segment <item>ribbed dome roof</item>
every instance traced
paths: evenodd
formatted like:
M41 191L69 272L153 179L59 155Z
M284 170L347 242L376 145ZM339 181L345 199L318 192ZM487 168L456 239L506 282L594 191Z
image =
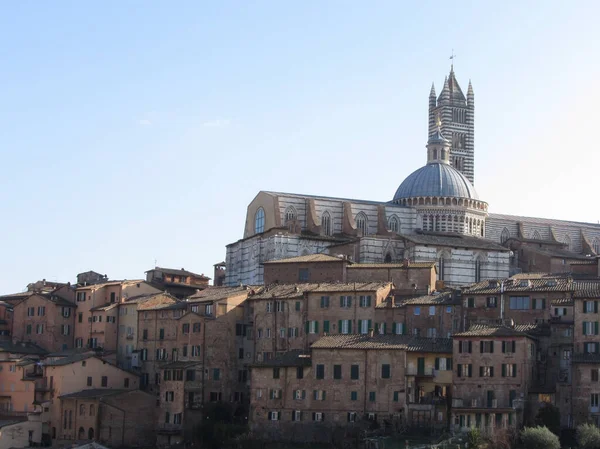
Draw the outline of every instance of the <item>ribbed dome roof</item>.
M457 170L449 165L444 163L430 163L415 171L404 180L397 190L394 196L394 201L399 199L417 197L455 197L473 199L478 199L478 196L473 186L465 176Z

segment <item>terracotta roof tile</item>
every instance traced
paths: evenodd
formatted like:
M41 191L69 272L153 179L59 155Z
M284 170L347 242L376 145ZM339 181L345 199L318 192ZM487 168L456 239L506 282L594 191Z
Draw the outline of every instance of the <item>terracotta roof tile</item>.
M375 268L402 269L412 269L431 268L436 266L435 260L430 262L411 262L407 264L405 263L356 263L348 266L348 269Z
M581 282L577 281L575 285L573 297L577 299L600 298L600 282Z
M143 302L138 305L138 310L152 310L167 309L180 301L178 299L166 293L158 293L150 298Z
M226 287L209 287L194 294L186 299L187 302L200 302L217 301L246 294L247 295L253 291L258 292L264 287L260 286L250 286L242 285L244 286Z
M146 271L146 273L154 271L158 271L166 274L177 275L181 275L201 278L205 278L207 280L211 279L203 274L199 274L188 271L184 269L174 269L168 268L156 267L154 268Z
M350 334L352 335L338 335L324 336L311 345L311 349L362 349L385 350L390 349L399 350L403 350L411 352L421 352L452 353L452 340L447 338L429 338L401 335L396 335L388 334L384 335L376 334L372 337L367 335Z
M309 283L287 284L273 284L266 287L256 294L248 297L252 300L269 299L275 298L278 299L286 299L301 298L306 293L342 293L349 292L366 293L375 292L381 289L390 287L394 284L390 282L358 282L354 283Z
M453 337L515 337L519 336L526 337L537 332L537 326L533 324L518 325L513 328L511 327L498 325L498 326L482 324L474 324L466 331L453 334Z

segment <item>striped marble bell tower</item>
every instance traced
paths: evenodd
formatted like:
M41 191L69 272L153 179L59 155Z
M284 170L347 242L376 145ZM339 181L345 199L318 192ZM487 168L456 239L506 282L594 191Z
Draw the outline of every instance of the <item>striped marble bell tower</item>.
M435 89L433 85L429 97L429 117L428 136L431 137L436 132L438 115L441 122L441 130L446 139L451 140L450 159L451 165L461 172L474 184L474 94L471 82L469 84L466 99L456 79L452 64L449 76L445 79L442 91L437 99Z

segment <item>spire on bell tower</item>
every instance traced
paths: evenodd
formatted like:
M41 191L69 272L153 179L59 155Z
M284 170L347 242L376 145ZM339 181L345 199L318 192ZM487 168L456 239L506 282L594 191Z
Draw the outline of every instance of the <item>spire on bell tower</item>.
M429 136L434 132L436 123L435 122L435 110L437 105L436 94L435 90L434 83L432 83L431 89L429 97L428 121L428 134Z
M436 113L435 118L435 131L430 135L426 146L427 150L427 164L437 163L450 164L450 150L451 144L444 136L441 129L442 122L439 113Z

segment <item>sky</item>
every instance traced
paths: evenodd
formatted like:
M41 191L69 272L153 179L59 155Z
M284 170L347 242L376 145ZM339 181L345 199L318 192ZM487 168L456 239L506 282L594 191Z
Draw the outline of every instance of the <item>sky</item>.
M599 222L600 211L593 195L597 188L600 59L600 34L596 19L600 14L600 1L421 2L308 0L301 2L261 1L71 1L41 2L25 0L0 4L0 172L0 293L18 292L37 279L75 282L76 274L93 269L114 279L137 279L154 266L181 268L212 276L212 265L225 259L225 245L242 238L246 207L260 190L265 190L388 201L404 178L426 162L428 95L433 81L439 93L454 49L456 76L465 93L470 79L475 91L475 186L481 198L489 203L489 212Z

